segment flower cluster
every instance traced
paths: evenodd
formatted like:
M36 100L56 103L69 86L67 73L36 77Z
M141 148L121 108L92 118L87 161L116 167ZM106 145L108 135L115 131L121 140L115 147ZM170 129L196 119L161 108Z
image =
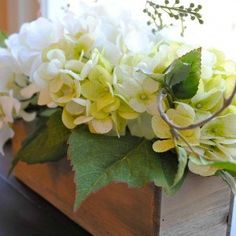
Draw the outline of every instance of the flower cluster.
M24 110L31 104L33 98L32 97L33 90L35 90L34 85L30 83L28 78L22 71L16 59L11 53L10 49L0 48L0 77L1 81L0 86L0 153L4 154L3 150L3 146L8 139L13 137L14 133L12 126L14 119L20 117L27 121L31 121L36 117L36 113L32 112L30 113Z
M210 164L219 161L236 162L236 100L220 114L205 124L191 129L179 130L177 135L167 122L162 117L158 108L157 97L164 85L163 80L168 67L177 59L195 48L183 42L168 39L162 34L153 35L143 19L138 19L129 14L123 13L115 16L108 10L99 5L83 12L78 16L68 12L62 22L52 22L44 18L40 18L32 23L24 24L18 34L11 35L6 41L7 48L0 50L0 74L1 78L0 89L0 125L0 147L9 138L13 136L11 125L15 117L21 117L29 121L35 117L35 113L26 113L27 107L36 101L37 105L52 108L59 107L63 108L62 119L63 123L69 130L83 124L87 124L91 133L115 135L124 135L128 128L132 135L154 140L152 149L156 152L165 152L180 147L186 150L189 160L189 168L192 172L202 175L213 175L218 170ZM202 49L201 58L201 74L197 93L189 99L172 98L171 104L166 100L162 101L165 114L172 123L181 127L189 126L209 117L220 109L226 97L230 96L235 83L236 73L236 64L228 60L220 51Z

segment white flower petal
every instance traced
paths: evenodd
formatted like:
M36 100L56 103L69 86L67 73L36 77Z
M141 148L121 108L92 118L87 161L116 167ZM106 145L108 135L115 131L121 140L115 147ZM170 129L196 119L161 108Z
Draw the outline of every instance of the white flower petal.
M47 54L47 57L49 61L54 60L52 59L56 59L58 60L62 63L64 64L66 60L64 51L63 51L60 49L54 49L50 50Z
M18 113L20 110L20 102L17 100L9 96L4 96L0 97L0 102L2 109L3 112L5 116L4 118L5 122L8 122L13 123L13 113Z
M195 174L197 174L205 177L206 176L211 176L215 174L217 170L217 168L205 165L206 166L202 165L198 165L194 164L190 159L188 165L190 171L194 173Z
M50 96L50 94L47 88L46 89L42 89L39 94L38 103L38 105L47 105L52 102L52 100Z
M134 98L132 99L128 102L129 106L135 110L136 111L141 113L146 111L146 106L145 104L138 101L138 100Z
M37 84L33 84L33 83L29 85L21 90L20 93L23 97L27 99L32 97L35 93L39 92L39 88L35 85Z
M144 91L146 91L148 93L152 93L157 92L160 87L160 84L156 81L155 81L152 79L145 79L143 82L142 86L143 86Z
M154 132L152 128L151 121L151 117L149 114L145 113L144 112L141 116L134 120L130 120L128 123L128 126L130 131L133 136L144 137L147 139L153 139L155 136Z
M4 154L3 148L5 143L14 136L14 131L7 125L6 125L0 128L0 152L3 156Z
M95 131L95 133L102 134L108 133L112 128L113 126L112 120L109 118L102 120L93 119L89 124L92 126L93 131Z
M19 116L23 118L23 120L28 121L26 122L30 122L33 121L36 117L37 113L35 112L31 112L33 113L26 112L23 110L21 110L19 114Z
M85 116L80 116L74 120L74 124L78 125L82 124L87 123L93 119L93 117Z

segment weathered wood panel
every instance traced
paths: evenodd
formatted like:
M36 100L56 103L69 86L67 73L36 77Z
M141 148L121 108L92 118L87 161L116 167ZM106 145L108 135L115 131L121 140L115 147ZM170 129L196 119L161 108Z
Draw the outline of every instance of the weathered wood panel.
M201 236L222 236L226 235L228 222L227 221L230 212L229 205L230 205L231 193L227 185L218 177L201 177L191 174L189 174L181 190L173 197L162 196L161 213L161 220L160 235L165 236L194 236L192 235Z

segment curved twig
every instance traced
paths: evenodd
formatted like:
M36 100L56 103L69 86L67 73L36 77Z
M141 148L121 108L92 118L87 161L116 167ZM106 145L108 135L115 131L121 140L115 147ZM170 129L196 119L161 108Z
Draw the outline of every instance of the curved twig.
M175 146L177 146L177 141L181 139L186 145L192 153L194 155L197 157L199 156L194 150L191 146L187 141L184 136L181 135L178 131L173 128L172 127L171 131L173 138L175 142Z
M212 115L206 119L198 122L194 124L187 126L179 126L173 123L169 118L165 112L163 108L162 101L166 98L167 94L165 89L162 89L159 94L157 98L157 103L158 110L162 119L172 128L178 130L185 130L197 128L202 126L210 121L216 117L228 107L232 102L236 93L236 83L235 85L232 93L228 98L224 98L224 101L222 107Z

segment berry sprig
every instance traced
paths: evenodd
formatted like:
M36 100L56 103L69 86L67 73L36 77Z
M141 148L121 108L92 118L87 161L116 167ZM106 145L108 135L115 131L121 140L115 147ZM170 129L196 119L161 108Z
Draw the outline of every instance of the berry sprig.
M181 35L183 36L186 28L185 21L186 18L190 18L193 21L197 21L201 24L205 23L204 22L202 18L202 16L200 12L202 8L202 5L195 5L194 3L190 3L188 6L184 6L181 2L180 0L176 0L171 4L170 0L165 0L164 4L158 4L151 1L147 0L145 8L143 12L147 14L150 19L147 23L149 25L154 25L152 32L154 33L161 29L165 27L166 25L163 20L163 14L167 15L171 18L175 20L180 21L181 25Z

